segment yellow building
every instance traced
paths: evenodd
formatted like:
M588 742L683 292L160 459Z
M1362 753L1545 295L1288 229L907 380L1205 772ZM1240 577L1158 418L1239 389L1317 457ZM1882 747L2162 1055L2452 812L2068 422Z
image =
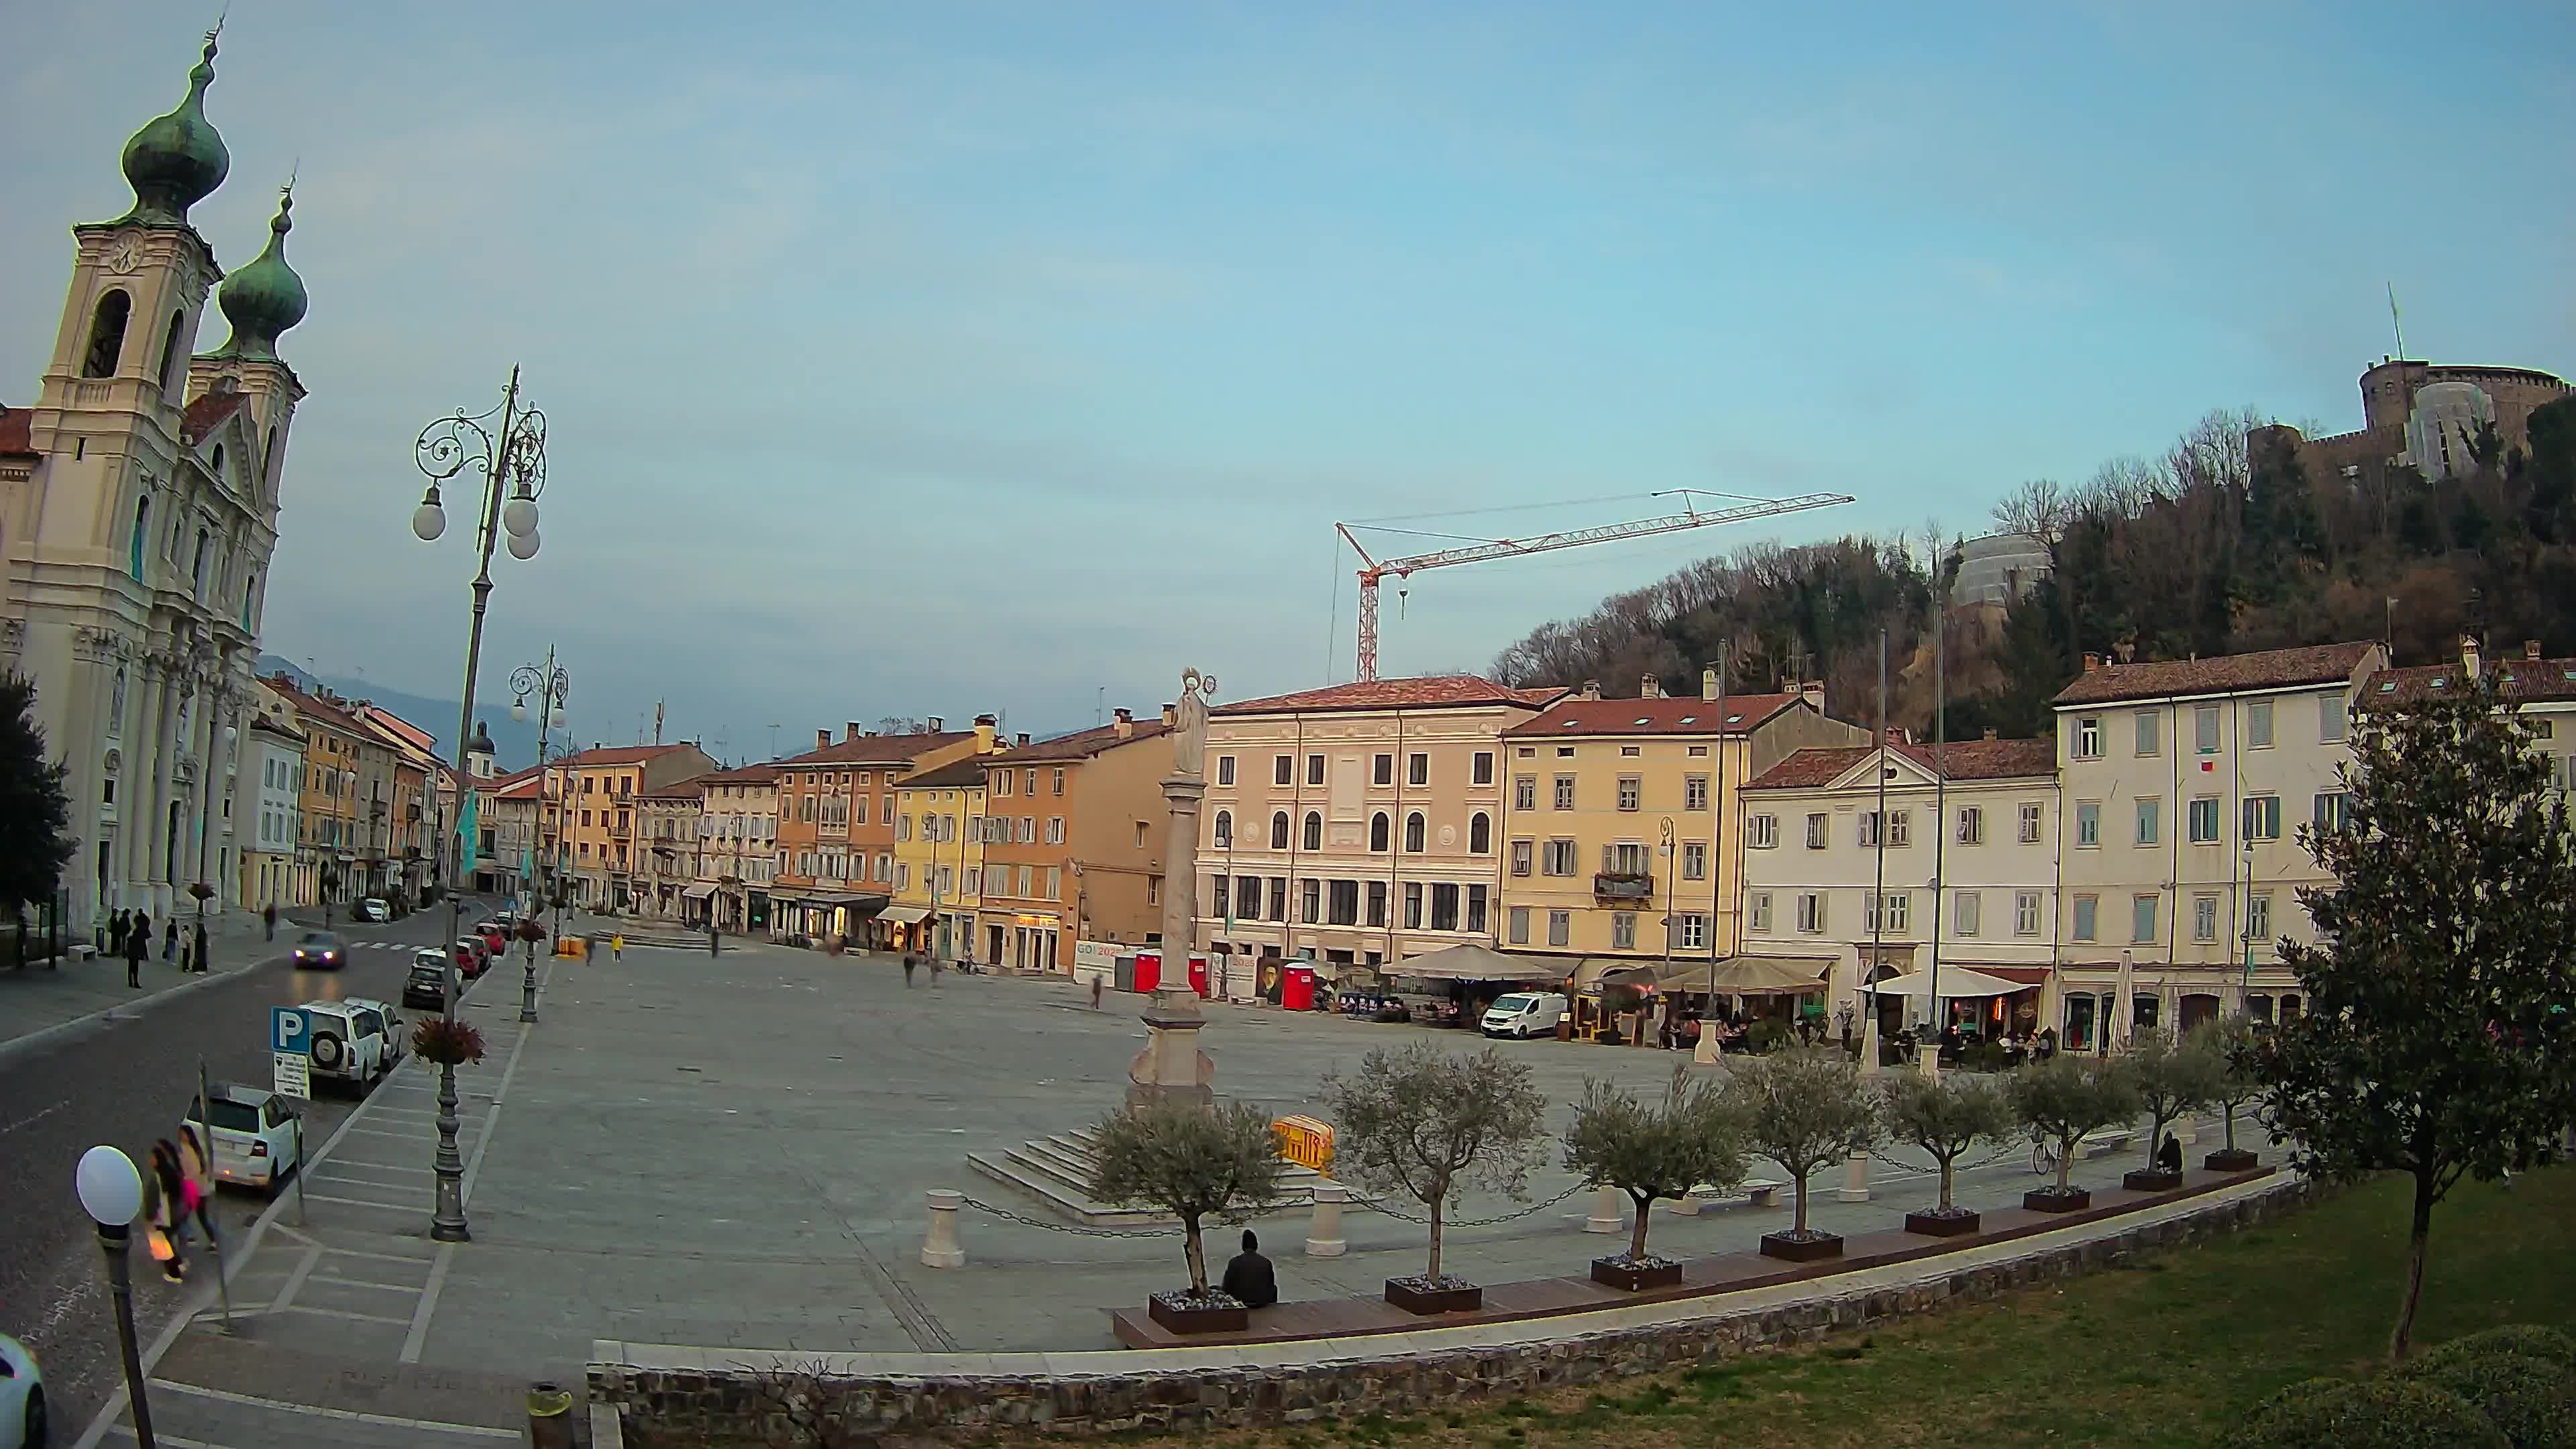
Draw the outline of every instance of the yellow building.
M639 847L635 837L636 797L715 770L716 762L693 744L685 743L628 747L595 747L561 759L550 766L547 794L557 801L562 819L560 839L555 842L557 878L570 883L573 904L592 911L624 911L630 907Z
M896 792L894 888L884 918L898 927L897 948L931 950L942 960L970 957L983 868L986 766L980 757L953 761L902 781Z
M1699 962L1700 968L1735 951L1741 935L1743 820L1737 793L1745 782L1801 747L1866 743L1868 731L1824 716L1820 692L1720 697L1712 670L1698 698L1666 697L1650 675L1642 698L1602 699L1596 681L1502 732L1506 772L1501 830L1505 850L1497 942L1503 950L1588 958L1580 977L1588 980L1619 963Z

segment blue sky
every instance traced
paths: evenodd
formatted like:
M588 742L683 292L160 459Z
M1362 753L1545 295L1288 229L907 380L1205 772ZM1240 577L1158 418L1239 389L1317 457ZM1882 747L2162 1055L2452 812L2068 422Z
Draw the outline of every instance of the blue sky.
M1585 505L1460 519L1458 531L1539 530L1664 511L1653 490L1848 491L1859 505L1828 514L1424 576L1388 607L1387 672L1481 666L1528 627L1742 542L1924 524L1975 533L2003 490L2160 446L2213 406L2355 427L2357 372L2392 348L2383 286L2395 282L2415 355L2576 369L2569 134L2576 133L2576 9L2501 3L2445 20L2418 4L1832 6L300 4L235 0L209 108L234 155L230 181L195 217L227 265L249 261L287 168L301 164L292 252L313 307L283 349L312 390L294 435L265 642L279 654L419 692L452 693L461 665L468 547L411 542L412 435L437 412L491 401L514 360L553 422L543 555L498 563L485 690L556 641L575 672L578 734L631 739L637 711L667 697L672 728L751 753L849 718L1007 710L1014 728L1087 725L1097 698L1152 708L1186 663L1216 672L1233 699L1349 676L1353 597L1333 520L1593 499ZM29 401L61 310L71 223L119 215L124 137L177 100L210 8L133 0L18 14L0 131L20 138L0 241L0 400Z

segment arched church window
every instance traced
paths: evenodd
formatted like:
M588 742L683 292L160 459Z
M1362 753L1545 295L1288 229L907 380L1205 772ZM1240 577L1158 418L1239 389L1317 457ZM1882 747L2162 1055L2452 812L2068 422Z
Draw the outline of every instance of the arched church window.
M83 377L105 378L113 375L121 359L122 347L131 308L130 296L121 289L111 289L100 300L96 309L83 371Z
M192 590L202 599L210 542L209 532L201 527L197 533L192 565Z
M167 392L177 387L182 338L185 321L185 312L174 312L166 331L159 371L162 388Z
M247 575L243 588L241 608L241 624L246 631L252 629L253 608L257 585L257 573L253 571Z
M144 558L147 535L150 498L147 494L138 498L130 547L130 572L138 582L144 578Z
M279 465L278 450L278 429L273 424L267 431L260 465L263 477L273 485Z
M211 470L220 483L224 478L225 451L222 444L218 443L213 450L211 464Z

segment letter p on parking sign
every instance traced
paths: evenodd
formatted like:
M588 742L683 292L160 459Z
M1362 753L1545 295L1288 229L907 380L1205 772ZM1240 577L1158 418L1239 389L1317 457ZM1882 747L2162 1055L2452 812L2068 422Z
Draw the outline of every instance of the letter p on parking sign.
M301 1007L274 1007L272 1011L272 1050L274 1054L309 1055L311 1034L310 1018Z

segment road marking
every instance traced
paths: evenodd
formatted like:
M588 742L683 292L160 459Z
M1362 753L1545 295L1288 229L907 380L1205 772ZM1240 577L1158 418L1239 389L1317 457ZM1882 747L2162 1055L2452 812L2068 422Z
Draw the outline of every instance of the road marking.
M358 1312L301 1305L289 1305L283 1311L397 1326L408 1328L410 1320Z
M438 1250L426 1283L420 1294L405 1342L398 1356L400 1362L415 1363L419 1360L451 1260L454 1244L444 1242Z
M313 1270L320 1260L323 1250L317 1247L308 1249L291 1272L270 1304L269 1312L277 1312L290 1305L305 1279Z
M475 1436L516 1440L522 1436L518 1430L396 1416L293 1403L200 1386L155 1379L151 1387L255 1408L385 1426L415 1428ZM167 1436L155 1436L169 1443Z
M333 1173L345 1173L354 1169L375 1172L433 1175L432 1169L398 1164L388 1164L338 1159L334 1159L327 1170Z
M171 1446L175 1449L232 1449L232 1447L173 1435L156 1431L155 1444ZM108 1431L130 1440L139 1439L134 1430L122 1424L116 1424Z
M513 1078L523 1049L532 1031L523 1025L508 1058L490 1107L483 1120L483 1130L475 1144L460 1183L460 1205L469 1204L481 1162L493 1134L493 1127L502 1109L502 1102Z
M316 1273L311 1275L308 1281L329 1283L371 1289L417 1295L425 1290L417 1286L340 1277L327 1274Z
M55 1103L5 1127L0 1127L0 1135L5 1135L31 1125L67 1107L70 1103L66 1100Z
M409 1212L417 1210L417 1204L396 1205L372 1200L364 1200L317 1193L308 1194L311 1200L395 1212Z

